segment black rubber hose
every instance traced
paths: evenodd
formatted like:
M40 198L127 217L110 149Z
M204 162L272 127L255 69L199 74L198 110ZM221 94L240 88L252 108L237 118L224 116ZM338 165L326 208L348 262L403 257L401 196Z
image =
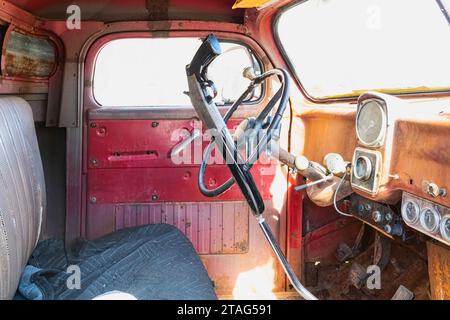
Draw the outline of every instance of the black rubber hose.
M208 161L209 161L210 156L215 145L214 141L211 141L206 149L204 154L204 158L200 167L198 182L199 187L202 194L208 197L216 197L224 193L230 189L235 183L234 178L231 178L226 182L220 186L214 189L209 189L205 186L204 182L204 178Z
M214 145L214 140L212 140L206 149L204 155L202 163L200 169L198 181L199 188L201 192L204 196L211 197L216 197L224 193L230 189L235 183L234 177L230 179L220 186L214 189L208 189L205 185L204 181L204 177L206 170L208 160L209 161ZM234 113L242 103L247 96L252 92L255 86L252 83L248 88L233 104L224 117L224 121L226 124L230 120Z
M278 108L272 121L266 133L261 140L252 156L247 162L250 169L258 159L263 150L271 139L273 131L277 128L280 123L286 107L289 97L289 89L290 85L287 72L281 69L274 69L255 79L245 92L240 96L228 111L224 117L225 123L228 123L234 113L242 103L245 98L253 91L255 85L260 84L269 77L276 75L280 76L282 79L282 86L264 109L262 113L267 114L272 110L276 102L280 100ZM200 168L198 182L199 188L202 194L207 197L216 197L228 191L235 183L235 179L231 178L220 186L214 189L208 189L205 185L204 178L208 162L214 146L214 141L213 139L205 150L204 156ZM260 114L258 119L262 118Z

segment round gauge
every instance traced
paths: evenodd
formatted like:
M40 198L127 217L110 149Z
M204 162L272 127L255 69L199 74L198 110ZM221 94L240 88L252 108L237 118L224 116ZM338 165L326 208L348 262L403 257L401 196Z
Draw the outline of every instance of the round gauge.
M434 209L430 208L425 208L422 212L420 218L420 223L423 229L428 232L432 233L436 233L439 229L440 225L440 216Z
M358 112L356 125L357 129L357 135L360 142L364 145L368 147L377 147L382 145L384 140L387 126L387 117L384 109L382 105L379 101L375 100L370 100L363 103Z
M357 179L362 181L366 181L371 177L372 173L372 164L369 158L364 156L361 156L357 158L355 163L354 174Z
M419 221L420 215L420 211L419 206L415 202L409 201L403 205L402 212L402 216L406 223L411 224L415 224Z
M450 215L446 215L441 222L440 231L443 238L445 240L449 242L450 242Z

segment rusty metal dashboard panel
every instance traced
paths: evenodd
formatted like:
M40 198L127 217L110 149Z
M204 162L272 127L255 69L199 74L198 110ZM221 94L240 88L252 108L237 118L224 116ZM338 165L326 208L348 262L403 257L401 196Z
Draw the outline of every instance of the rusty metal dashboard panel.
M407 100L383 94L373 93L368 93L361 96L358 105L348 104L323 106L311 105L306 105L293 121L297 134L306 136L303 145L299 143L299 151L311 160L321 163L327 154L333 152L341 154L347 162L354 159L355 154L364 150L368 152L376 152L380 154L381 164L373 164L373 168L379 168L372 174L377 176L379 186L369 192L354 186L354 191L360 195L375 201L391 204L400 203L403 192L408 192L414 195L446 207L450 207L450 147L450 99ZM357 133L357 119L360 105L371 99L384 101L386 108L386 131L383 136L382 142L369 146L360 140Z

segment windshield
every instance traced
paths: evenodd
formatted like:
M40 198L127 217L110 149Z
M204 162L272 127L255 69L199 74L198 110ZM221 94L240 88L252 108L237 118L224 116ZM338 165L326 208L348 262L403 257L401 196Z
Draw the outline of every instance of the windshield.
M448 16L450 0L309 0L301 3L285 11L280 17L277 23L279 40L298 78L306 92L311 96L319 99L348 96L356 96L366 91L373 90L391 93L402 93L444 91L450 90L450 20Z

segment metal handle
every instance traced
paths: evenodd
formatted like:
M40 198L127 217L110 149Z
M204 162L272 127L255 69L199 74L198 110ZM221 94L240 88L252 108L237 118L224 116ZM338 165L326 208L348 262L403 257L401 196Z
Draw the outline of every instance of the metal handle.
M179 144L173 148L172 152L171 153L171 158L173 158L177 156L193 142L198 138L201 136L201 130L199 129L194 129L190 137L187 138Z
M334 179L334 175L332 174L331 174L326 177L322 179L302 185L295 187L295 191L299 192L300 191L304 190L313 186L326 182L331 180Z
M268 224L262 216L258 216L257 219L261 229L263 233L270 245L272 249L279 261L289 280L296 291L306 300L317 300L319 299L315 296L308 290L304 287L296 275L294 271L287 260L277 242Z

